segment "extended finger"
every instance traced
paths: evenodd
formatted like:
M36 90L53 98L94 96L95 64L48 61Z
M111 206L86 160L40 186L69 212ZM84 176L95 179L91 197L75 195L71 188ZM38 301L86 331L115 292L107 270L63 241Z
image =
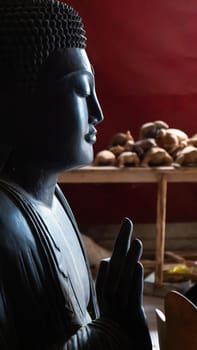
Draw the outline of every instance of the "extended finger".
M129 248L132 234L132 230L133 226L131 220L127 218L124 218L117 238L115 244L111 259L110 260L108 272L108 280L109 288L111 289L115 289L119 282L121 275L122 271L122 267L124 264Z
M137 262L133 277L133 283L135 287L135 288L132 289L131 293L131 297L134 301L135 299L136 306L142 306L143 300L144 279L144 270L143 265L139 262Z
M110 260L110 268L112 271L115 267L115 271L116 269L117 263L119 267L120 266L122 261L126 256L128 252L130 245L132 233L133 225L130 219L126 218L124 218L122 222L120 230L115 242L115 243L111 259Z
M130 219L126 217L125 217L122 222L119 233L116 239L111 260L113 260L114 257L119 256L126 256L128 251L130 247L131 238L133 229L133 225Z
M109 263L109 259L107 258L102 260L101 260L99 268L96 279L96 292L99 305L102 299L103 287L104 289L104 284L106 281L106 276Z
M134 278L135 273L137 264L141 258L143 246L142 247L142 242L138 239L134 239L131 244L131 246L127 255L121 277L120 282L120 287L119 285L120 291L120 298L123 298L124 303L127 304L128 302L130 292L131 294L131 289L135 290L140 286L136 285L136 282Z
M147 318L144 310L143 301L144 276L144 270L142 264L139 262L137 262L135 271L134 272L133 281L135 288L131 289L129 308L131 311L132 315L131 320L131 324L133 324L133 330L135 327L135 331L136 345L137 343L139 349L148 350L152 350L152 343L148 327Z

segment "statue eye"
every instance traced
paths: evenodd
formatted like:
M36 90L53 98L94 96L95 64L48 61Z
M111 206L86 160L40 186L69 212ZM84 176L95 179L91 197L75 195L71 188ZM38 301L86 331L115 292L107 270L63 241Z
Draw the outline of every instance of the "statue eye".
M81 97L86 98L89 96L90 96L91 93L89 89L81 88L77 87L76 89L75 87L76 94Z

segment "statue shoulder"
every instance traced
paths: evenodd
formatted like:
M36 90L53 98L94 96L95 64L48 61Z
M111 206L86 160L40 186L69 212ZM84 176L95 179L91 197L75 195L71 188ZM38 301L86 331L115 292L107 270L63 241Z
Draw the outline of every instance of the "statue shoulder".
M7 195L4 191L0 190L0 254L4 250L11 252L19 250L23 248L28 242L33 244L33 237L30 226L20 208L14 200Z

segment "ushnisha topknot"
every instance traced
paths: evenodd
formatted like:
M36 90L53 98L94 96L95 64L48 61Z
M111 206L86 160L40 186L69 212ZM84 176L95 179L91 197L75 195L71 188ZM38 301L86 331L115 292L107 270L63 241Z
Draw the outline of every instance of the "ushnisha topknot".
M67 48L86 48L86 42L85 31L81 18L75 10L70 6L57 0L0 0L0 91L4 90L11 85L15 89L33 93L35 90L40 68L50 54L56 50Z

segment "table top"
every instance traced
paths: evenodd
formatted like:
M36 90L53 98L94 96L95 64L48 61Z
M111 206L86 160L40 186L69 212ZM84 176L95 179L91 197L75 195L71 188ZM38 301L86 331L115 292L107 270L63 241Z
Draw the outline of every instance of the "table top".
M87 166L82 168L68 171L60 174L58 178L58 183L139 183L152 183L160 181L161 177L165 178L167 182L197 182L197 167L182 167L176 168L172 166L154 167L125 167L121 168L109 166L102 167L100 166Z

